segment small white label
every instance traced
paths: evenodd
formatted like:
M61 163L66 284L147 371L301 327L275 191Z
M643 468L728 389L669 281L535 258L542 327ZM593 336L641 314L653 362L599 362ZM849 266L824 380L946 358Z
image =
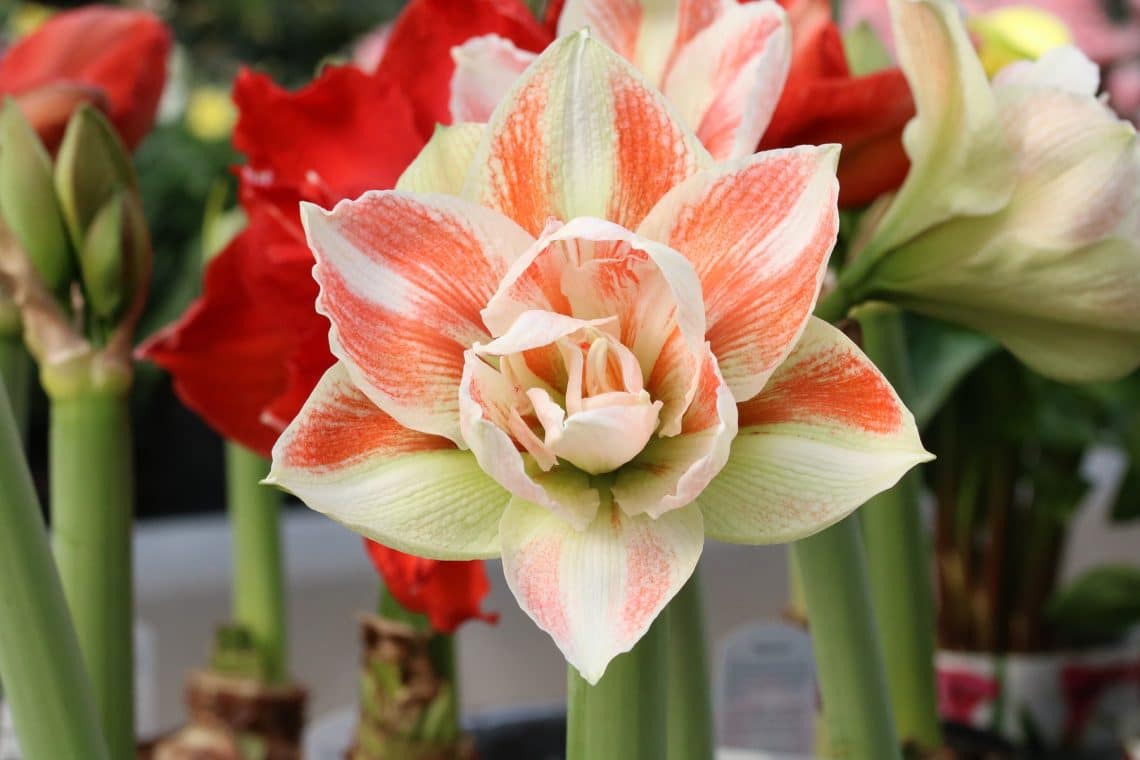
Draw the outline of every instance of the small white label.
M810 636L802 629L781 623L770 622L754 624L734 631L725 642L716 683L718 744L723 747L810 756L814 749L817 702L816 676Z

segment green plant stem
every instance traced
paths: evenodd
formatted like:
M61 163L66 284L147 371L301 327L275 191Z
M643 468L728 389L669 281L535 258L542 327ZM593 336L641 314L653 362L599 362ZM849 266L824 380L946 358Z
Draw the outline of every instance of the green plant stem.
M287 634L280 519L281 493L259 483L269 472L269 464L263 457L235 443L227 442L226 449L227 498L233 546L233 614L235 622L249 631L262 660L265 680L269 683L282 683L288 680L287 655Z
M705 621L699 574L696 571L664 611L668 631L667 636L668 677L667 732L668 760L708 760L714 756L714 734L705 628Z
M24 346L21 332L0 332L0 373L8 393L9 404L14 420L14 428L17 432L19 440L23 443L27 441L28 415L28 405L32 379L32 365L31 360Z
M135 757L134 722L132 540L133 481L131 430L125 390L117 392L82 392L67 398L51 400L49 441L52 529L56 563L100 713L111 758Z
M919 474L912 470L893 488L872 498L859 512L867 554L869 580L878 630L886 657L886 671L899 738L905 744L929 751L942 745L935 681L935 604L931 571L932 551L921 524ZM861 309L858 318L862 329L863 349L904 399L912 395L903 326L899 312L892 307L875 305Z
M0 671L6 686L6 695L24 754L30 759L47 758L62 760L105 760L108 756L89 679L86 674L75 631L70 620L59 576L53 563L43 519L6 393L0 380L0 526L0 659Z
M660 760L666 756L666 654L667 622L659 618L630 652L620 655L611 661L603 677L593 686L589 685L572 666L568 668L567 760L598 760L611 758L625 760Z
M852 515L828 529L792 544L792 553L802 575L821 692L824 718L832 757L847 760L902 760L889 700L882 655L876 633L866 573L864 553L856 516Z

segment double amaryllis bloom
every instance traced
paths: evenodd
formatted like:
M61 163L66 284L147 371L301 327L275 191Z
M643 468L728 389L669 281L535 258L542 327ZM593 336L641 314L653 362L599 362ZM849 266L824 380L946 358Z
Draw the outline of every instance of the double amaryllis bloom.
M172 41L168 30L152 13L95 5L57 14L30 35L16 43L0 57L0 96L12 96L46 145L53 152L58 145L71 114L82 103L91 103L105 112L128 147L133 149L151 129L165 82L167 58Z
M331 321L330 345L337 360L274 447L271 480L366 537L421 556L458 559L502 556L507 581L519 603L589 681L596 682L614 656L631 648L693 571L706 538L760 544L798 539L832 524L926 458L910 414L879 372L840 331L810 316L837 232L836 146L795 148L717 163L665 99L626 61L580 31L556 42L523 73L486 127L467 124L440 131L390 191L371 191L328 212L308 203L302 212L320 286L317 308Z
M244 72L235 83L234 97L241 113L233 142L249 159L240 172L242 204L249 224L207 268L203 295L179 321L149 340L141 353L170 371L181 399L226 436L265 454L333 360L327 345L328 320L311 310L317 289L310 274L313 262L295 209L302 199L328 206L367 190L389 188L440 122L451 121L449 83L462 77L462 48L456 48L457 67L450 49L471 39L490 39L529 58L552 41L560 7L552 3L549 23L539 25L521 3L499 0L459 3L448 0L412 0L392 26L376 71L366 73L350 67L327 67L312 84L293 94L283 91L262 75ZM787 23L771 3L741 11L764 22L759 28L768 36L751 39L752 53L734 66L749 62L752 87L739 86L747 77L710 78L699 85L704 98L716 98L710 87L734 84L732 103L721 97L731 113L745 114L749 98L764 101L769 112L790 64L792 82L815 81L819 67L797 63L813 60L812 45L824 36L793 29L795 52L788 64ZM810 131L825 123L851 125L852 134L891 132L896 145L901 124L890 126L873 111L817 116L841 102L884 101L877 89L829 70L827 99L795 95L809 89L787 88L784 95L800 105L778 109L793 126L783 130L788 141L806 141ZM481 564L466 564L471 582L460 584L463 593L419 593L415 609L439 620L453 617L456 610L473 608L467 590L485 587ZM694 19L714 16L729 5L716 0L687 3ZM885 191L898 182L875 172L869 182ZM399 558L421 576L428 565L412 557ZM865 182L844 177L842 195ZM775 54L761 55L767 38L776 41ZM714 27L718 34L735 34L724 20ZM752 117L751 141L764 127ZM859 151L854 150L840 168L841 177ZM386 574L390 585L397 586L402 575ZM648 3L639 13L661 13ZM421 583L418 589L437 589L437 584ZM716 46L706 31L704 47ZM494 96L497 101L509 86L509 81ZM802 14L791 11L793 26ZM899 97L910 104L904 87ZM841 133L827 130L828 140ZM512 82L520 68L508 72Z
M698 0L676 4L646 1L615 3L610 0L568 0L557 19L558 33L567 34L588 25L595 37L635 65L666 97L716 160L725 160L765 149L806 144L842 143L845 149L839 168L841 206L860 206L899 186L909 165L900 140L903 127L915 112L906 80L897 68L853 78L847 63L841 38L826 0L786 0L785 10L772 1ZM457 66L451 84L451 116L457 121L484 122L518 75L536 56L493 34L471 39L453 51Z

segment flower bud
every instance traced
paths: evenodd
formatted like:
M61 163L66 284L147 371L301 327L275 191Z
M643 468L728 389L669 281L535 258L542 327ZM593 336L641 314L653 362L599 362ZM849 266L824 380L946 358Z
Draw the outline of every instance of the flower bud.
M55 169L55 185L69 233L76 248L81 250L85 243L87 231L94 218L119 191L125 189L137 192L137 183L128 153L105 117L95 108L83 105L71 118L58 154Z
M8 98L0 115L0 214L33 263L48 289L57 294L66 289L75 269L67 231L52 180L52 168L49 155L15 102Z
M119 192L97 213L87 231L85 242L79 253L79 259L83 285L89 307L96 316L106 320L112 320L118 316L127 298L126 290L129 286L125 264L123 227L124 219L122 196Z

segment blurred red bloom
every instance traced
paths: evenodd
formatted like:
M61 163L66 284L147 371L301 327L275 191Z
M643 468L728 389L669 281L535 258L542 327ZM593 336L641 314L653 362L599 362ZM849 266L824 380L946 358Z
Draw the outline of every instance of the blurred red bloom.
M235 83L233 96L240 113L232 141L248 160L239 170L240 200L249 224L207 267L203 293L178 321L154 335L139 353L169 371L180 399L221 434L267 456L282 428L291 421L333 359L328 348L328 321L312 309L318 291L311 272L314 263L300 221L298 202L311 201L329 209L342 198L354 198L369 189L389 189L427 141L437 121L447 121L447 98L453 67L449 48L471 36L498 33L529 49L541 50L554 35L532 19L521 0L481 0L463 4L442 0L412 0L393 26L378 67L371 73L352 66L328 67L311 84L296 92L285 91L263 75L243 70ZM426 613L439 630L450 630L468 617L482 617L477 604L489 588L481 563L440 563L379 549L389 560L377 565L396 598L411 609Z
M171 45L171 35L160 19L147 12L94 5L56 14L33 33L11 46L0 59L0 96L12 96L52 152L58 146L70 115L79 104L90 102L106 112L127 146L133 149L151 129L166 79L166 61Z
M792 24L793 54L787 82L776 110L760 144L760 150L804 144L840 143L843 147L838 172L840 184L840 207L862 206L884 193L898 188L910 166L901 142L902 129L915 113L913 100L903 73L895 68L853 78L846 60L839 29L831 18L828 0L781 0Z
M446 562L426 559L399 552L365 538L364 543L375 568L383 578L389 591L404 608L410 611L426 615L433 629L443 633L453 633L462 622L473 619L481 619L489 623L496 623L499 615L481 611L481 602L491 588L482 561Z

